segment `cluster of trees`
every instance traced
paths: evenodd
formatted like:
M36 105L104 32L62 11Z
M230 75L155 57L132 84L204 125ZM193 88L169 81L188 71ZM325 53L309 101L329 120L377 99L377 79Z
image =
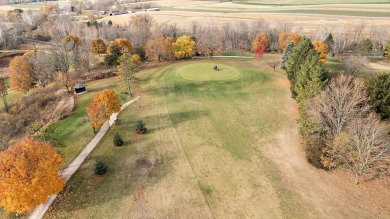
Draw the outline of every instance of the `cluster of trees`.
M331 169L342 167L348 169L356 174L357 182L367 179L389 175L390 157L390 137L382 120L389 117L390 101L390 74L380 74L373 77L366 83L364 80L348 74L340 74L330 79L323 66L323 54L327 47L326 42L312 42L308 39L303 38L296 47L293 41L288 44L282 58L282 64L291 83L291 93L298 103L300 115L299 119L300 127L300 132L304 141L309 162L320 168Z

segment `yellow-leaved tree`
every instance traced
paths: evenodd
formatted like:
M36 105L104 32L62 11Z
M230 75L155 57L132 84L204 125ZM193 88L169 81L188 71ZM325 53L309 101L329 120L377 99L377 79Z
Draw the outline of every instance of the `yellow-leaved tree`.
M91 121L91 123L90 123L92 127L94 132L96 132L94 127L97 127L102 126L105 121L110 118L111 114L119 111L121 107L120 101L118 97L114 91L110 89L106 89L94 95L92 103L87 106L87 114Z
M63 188L65 181L61 177L59 173L60 168L64 161L63 157L47 142L37 140L28 137L23 139L18 143L0 152L0 204L6 211L11 212L22 213L32 209L38 205L46 202L49 196L53 194L58 194Z
M129 96L131 96L131 82L141 63L141 59L139 55L138 54L132 55L125 53L119 59L119 64L117 67L118 73L120 77L124 80L124 83L127 89Z
M33 85L33 78L31 74L31 68L29 63L26 58L22 56L19 56L12 59L9 65L8 72L9 79L10 81L10 85L11 89L12 89L23 92L27 92Z
M191 36L187 35L185 35L178 38L175 43L172 44L172 46L175 57L179 59L184 58L192 57L195 53L195 43L191 38Z
M327 44L323 41L319 40L315 40L314 42L313 40L313 44L315 49L320 56L320 60L323 65L326 62L327 58L328 48Z

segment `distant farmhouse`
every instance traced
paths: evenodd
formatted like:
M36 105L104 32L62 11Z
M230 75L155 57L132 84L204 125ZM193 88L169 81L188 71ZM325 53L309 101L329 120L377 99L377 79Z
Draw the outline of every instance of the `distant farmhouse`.
M108 15L112 16L126 14L128 14L128 11L121 11L123 12L119 11L110 11L112 12Z

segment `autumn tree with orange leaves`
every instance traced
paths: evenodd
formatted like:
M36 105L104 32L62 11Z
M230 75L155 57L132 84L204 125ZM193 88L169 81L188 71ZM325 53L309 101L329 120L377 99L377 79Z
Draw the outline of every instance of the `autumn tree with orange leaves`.
M34 80L30 72L31 68L29 63L25 57L20 56L12 59L9 65L8 72L8 74L10 82L11 89L12 89L26 93L33 85Z
M121 50L122 53L131 52L133 49L133 47L130 41L126 38L118 38L113 42L117 43L117 44Z
M91 121L91 125L93 129L94 133L96 133L95 127L99 127L103 125L106 120L110 118L111 114L119 111L121 107L120 101L118 97L113 90L109 89L106 89L94 95L92 103L87 106L87 114Z
M164 54L165 58L169 60L174 59L174 54L173 47L173 43L175 43L176 39L172 37L167 37L164 41L164 46L165 44L164 50Z
M32 209L38 205L46 202L50 195L59 193L63 188L65 181L61 177L59 173L60 168L64 161L63 157L48 143L30 138L26 138L18 143L0 152L0 204L4 210L11 212L22 213Z
M319 40L315 40L314 42L313 40L313 44L315 49L318 54L319 52L320 58L320 60L323 65L326 62L327 58L328 48L327 44L323 41Z
M92 40L90 47L92 52L95 54L98 54L100 56L102 54L106 53L107 49L107 47L103 40L101 39L94 39L96 40Z
M296 47L298 45L301 40L301 36L295 33L287 33L283 32L279 34L279 36L278 41L280 49L282 52L286 48L289 43L289 42L293 41Z
M268 48L269 44L269 39L266 33L265 32L261 32L263 33L258 34L252 44L253 51L254 50L256 50L260 47L258 46L262 46L264 49L265 51Z
M164 44L165 39L161 36L162 37L153 38L148 40L145 47L145 52L147 57L152 60L158 60L160 63L161 58L164 54L165 48L165 42Z

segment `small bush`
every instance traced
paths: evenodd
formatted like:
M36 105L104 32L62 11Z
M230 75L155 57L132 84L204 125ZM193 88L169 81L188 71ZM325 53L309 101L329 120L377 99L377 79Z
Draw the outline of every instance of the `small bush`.
M120 133L116 133L113 138L113 144L116 146L122 146L124 142L123 141L123 140L119 134Z
M145 134L147 131L147 127L146 129L145 124L142 120L138 120L136 123L135 130L138 134Z
M311 138L306 144L306 156L309 163L310 163L317 168L324 169L324 167L322 163L322 159L323 154L322 150L324 146L323 147L323 142L319 139L315 139Z
M100 175L102 175L106 173L107 169L107 168L106 164L102 161L96 160L95 163L95 171L94 169L95 174Z

